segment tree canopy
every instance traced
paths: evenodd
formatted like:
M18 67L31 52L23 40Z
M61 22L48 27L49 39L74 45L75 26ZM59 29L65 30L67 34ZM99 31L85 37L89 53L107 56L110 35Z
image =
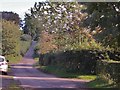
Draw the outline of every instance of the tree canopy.
M19 55L19 48L20 50L19 46L20 36L20 32L19 27L12 22L6 20L2 20L2 54L5 55L11 55L15 56Z
M3 11L5 12L0 12L2 15L2 19L4 19L8 21L11 21L18 25L19 25L20 19L18 14L13 12L9 12Z
M96 35L97 39L98 39L104 43L104 45L108 45L113 47L116 48L114 47L119 47L120 43L119 45L120 41L119 43L120 34L120 30L119 32L120 26L119 18L120 14L120 3L118 2L109 3L111 2L98 3L98 2L96 3L85 3L87 7L86 11L88 14L88 16L84 22L84 25L89 28L92 30L90 31L95 31L99 33L99 34Z
M86 49L89 48L96 48L98 49L102 47L103 46L112 48L117 49L119 46L119 39L120 35L119 28L119 21L118 19L120 10L119 3L108 3L110 2L102 3L97 2L95 3L91 3L71 2L36 2L32 8L30 9L31 13L26 15L25 22L26 20L25 32L34 34L38 36L42 36L40 35L44 33L40 33L44 31L45 31L54 36L54 37L52 40L55 45L57 45L57 49L62 50L67 50L78 49L78 50L82 48Z

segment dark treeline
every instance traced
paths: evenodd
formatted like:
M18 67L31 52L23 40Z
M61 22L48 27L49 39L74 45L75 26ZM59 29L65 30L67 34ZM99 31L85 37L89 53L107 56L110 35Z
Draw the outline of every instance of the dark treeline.
M8 12L4 11L5 12L0 12L2 15L2 19L6 19L5 20L14 22L14 23L19 25L20 19L19 15L16 13L12 12Z

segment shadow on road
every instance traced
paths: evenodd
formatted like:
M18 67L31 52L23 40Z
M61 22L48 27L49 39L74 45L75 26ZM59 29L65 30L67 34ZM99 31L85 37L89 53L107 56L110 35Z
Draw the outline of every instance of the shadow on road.
M14 78L13 76L14 79L19 81L21 83L20 86L26 90L48 90L46 89L55 90L62 90L60 89L65 90L69 89L72 90L79 90L80 87L80 90L86 88L85 83L89 81L87 81L75 79L58 78L55 76L50 74L46 74L37 70L37 69L33 67L33 65L35 62L32 57L32 56L34 52L34 48L36 44L37 43L33 41L29 49L23 58L20 63L13 65L11 65L13 74L14 74Z
M20 80L21 84L22 87L27 88L85 88L85 83L89 81L87 81L75 79L59 78L56 77L50 74L46 74L42 72L41 72L36 69L30 64L18 64L16 65L12 65L12 71L16 72L15 75L14 79Z

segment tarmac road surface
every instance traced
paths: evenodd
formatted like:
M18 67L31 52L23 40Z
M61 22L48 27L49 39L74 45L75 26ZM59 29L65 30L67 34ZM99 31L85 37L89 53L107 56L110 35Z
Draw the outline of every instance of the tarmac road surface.
M47 89L51 89L53 90L54 88L58 88L54 90L60 89L59 90L61 89L59 88L63 89L62 88L66 89L79 88L86 88L85 83L89 81L77 79L73 79L59 78L55 76L50 74L46 74L37 70L37 69L33 67L34 62L35 63L33 58L32 57L35 45L36 45L36 42L34 41L32 41L31 47L29 49L26 54L23 58L20 63L13 65L12 66L12 70L14 77L15 80L19 80L20 84L21 82L20 86L24 88L26 90L41 90L45 88Z

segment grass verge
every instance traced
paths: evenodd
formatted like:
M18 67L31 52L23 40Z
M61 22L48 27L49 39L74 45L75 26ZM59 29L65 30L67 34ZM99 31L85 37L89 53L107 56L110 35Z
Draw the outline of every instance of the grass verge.
M20 83L18 80L14 80L13 76L14 77L10 71L9 74L10 75L3 75L2 78L2 90L23 90L23 89L20 85L19 87Z
M22 58L22 56L21 55L14 57L16 56L13 56L9 55L11 56L6 56L6 59L9 60L9 65L18 63Z
M34 65L38 70L45 72L46 73L47 73L55 75L59 77L66 78L75 78L84 80L88 80L90 81L86 83L88 88L116 88L116 85L114 84L109 84L108 81L102 79L98 77L96 76L98 75L85 75L77 73L69 73L65 72L65 70L59 67L55 66L40 66L38 62Z
M87 86L91 88L116 88L116 85L114 84L109 84L108 81L104 80L100 78L96 78L96 79L91 81L87 83Z
M39 66L36 66L36 68L44 72L56 75L56 76L64 78L74 78L86 80L95 80L96 79L96 75L82 75L78 73L71 73L65 72L65 70L59 67L55 66L40 66L37 64L35 64Z
M18 81L16 81L12 79L10 83L7 87L6 87L1 90L24 90L21 86L20 88Z

